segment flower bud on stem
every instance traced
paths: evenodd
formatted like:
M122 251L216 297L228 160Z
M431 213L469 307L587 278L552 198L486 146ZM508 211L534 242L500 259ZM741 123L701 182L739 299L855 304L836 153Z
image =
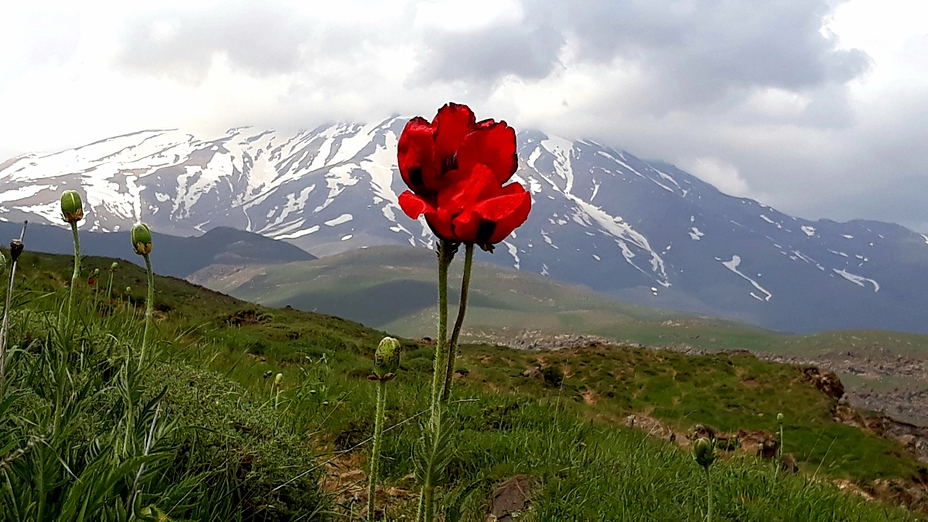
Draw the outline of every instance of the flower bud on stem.
M154 280L153 273L149 256L153 248L152 237L148 226L143 223L138 223L131 229L131 239L134 250L136 254L143 256L146 265L148 284L148 292L146 301L145 324L139 366L141 367L146 357L147 342L153 315L154 297Z
M67 190L62 193L60 200L62 219L70 225L72 231L74 248L75 255L73 271L69 293L67 318L70 322L71 310L73 306L74 292L80 277L80 248L77 224L84 217L82 201L80 196L75 190Z
M375 520L375 499L376 485L378 478L378 466L382 437L386 392L386 383L394 377L399 368L401 345L397 339L390 337L384 337L375 352L374 365L374 374L369 379L378 381L375 422L370 468L367 509L368 513L368 520L372 522Z
M14 286L15 274L18 260L24 249L23 241L28 221L24 221L20 237L18 240L14 239L10 244L10 257L11 261L10 266L9 282L6 295L6 299L2 323L0 326L0 400L5 396L5 370L7 341L9 329L9 320L11 304L11 300Z
M707 486L707 522L711 522L712 518L713 504L713 497L710 468L716 457L715 452L715 442L703 437L701 437L695 441L693 446L694 458L698 464L704 468L706 476Z

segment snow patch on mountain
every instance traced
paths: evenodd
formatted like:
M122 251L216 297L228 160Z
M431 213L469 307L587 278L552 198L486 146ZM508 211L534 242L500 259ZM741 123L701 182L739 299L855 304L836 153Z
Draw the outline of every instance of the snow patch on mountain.
M859 286L864 287L867 282L872 284L874 288L875 293L879 291L880 287L877 281L859 275L853 274L844 270L833 269L833 271L841 276L845 279Z
M764 301L769 301L773 296L773 294L761 286L753 279L747 276L738 270L741 263L741 257L738 255L733 255L731 260L722 262L722 265L731 271L752 284L755 289L765 294L766 295L762 298L751 292L750 295L756 299Z
M343 224L349 222L353 220L353 215L345 213L333 219L325 221L323 224L327 226L332 227Z

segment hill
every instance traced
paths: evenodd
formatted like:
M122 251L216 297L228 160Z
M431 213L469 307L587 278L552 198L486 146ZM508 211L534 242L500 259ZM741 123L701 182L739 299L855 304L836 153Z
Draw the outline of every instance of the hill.
M541 480L531 508L543 519L621 519L630 513L649 513L660 521L700 517L703 493L691 485L701 477L686 448L688 434L700 424L713 426L719 437L741 441L723 452L723 462L714 468L719 516L763 521L774 508L789 519L829 520L834 517L867 520L915 519L919 516L849 496L821 479L849 481L871 494L916 507L917 478L924 469L910 449L867 428L858 428L834 419L834 412L860 420L832 395L821 393L806 368L761 361L743 353L692 356L625 346L594 345L555 352L529 352L483 345L462 346L452 417L457 437L440 496L442 506L460 505L468 520L484 520L494 485L519 473ZM280 463L283 469L266 476L276 490L327 462L320 485L347 515L364 502L354 478L363 475L374 394L369 380L370 352L382 333L327 315L255 306L178 280L158 277L156 283L158 369L141 393L155 393L165 383L164 415L190 433L226 426L277 445L292 436L312 446L290 446ZM392 517L410 516L415 507L414 487L405 478L414 466L409 448L415 446L420 429L408 420L426 407L423 385L430 377L432 348L424 341L406 341L401 371L392 383L387 423L393 427L384 445L385 504ZM44 366L23 364L42 354L53 354L44 343L46 329L57 322L62 282L68 280L68 257L28 253L23 257L13 343L23 347L10 369L20 397L30 396L43 381L24 378ZM101 347L61 361L105 380L79 380L92 390L107 391L106 376L81 365L102 356L101 365L129 347L129 362L134 362L133 319L142 303L135 290L108 308L86 287L79 316L85 346ZM185 438L176 447L166 437L152 457L145 484L165 475L166 465L180 456L194 468L213 462L264 468L269 462L247 445L231 453L183 453ZM786 448L798 461L801 475L782 474L754 455L756 441L771 437L777 412L787 414ZM245 402L263 404L281 418L254 417L277 427L272 433L237 419L236 412ZM278 502L258 504L214 515L252 520L282 517ZM1 447L14 449L26 443L40 425L17 424L16 436ZM12 461L17 473L44 468L66 473L55 458L42 468L31 458ZM118 270L116 286L128 285L142 279L141 270L133 265ZM100 490L103 505L124 503L129 488ZM683 447L655 439L622 424L633 414L635 426L676 439ZM11 490L21 495L41 494L43 482L27 481ZM307 507L319 497L287 496L287 509ZM167 512L171 506L161 496L147 495L144 505ZM325 459L308 469L291 459L308 453ZM187 506L218 506L214 498L197 496ZM113 453L115 463L134 473L139 467ZM87 430L110 429L89 417L81 425ZM142 434L152 422L154 408L143 416ZM266 375L283 374L278 389ZM323 519L325 509L303 516ZM89 258L86 267L111 260ZM79 474L87 469L75 461L70 463ZM239 383L237 389L222 381L230 378ZM256 475L229 475L233 481ZM50 499L51 510L63 506Z
M153 232L153 239L160 247L150 255L159 273L183 278L207 266L217 263L279 263L314 260L314 256L288 243L271 239L260 235L226 227L218 227L198 236L180 237ZM84 255L112 257L143 265L142 259L126 247L131 244L128 229L121 232L81 232L81 248ZM73 254L73 243L71 231L65 228L37 223L30 223L27 228L27 242L34 251L62 254ZM18 238L23 223L0 222L0 238ZM4 239L5 246L9 239Z

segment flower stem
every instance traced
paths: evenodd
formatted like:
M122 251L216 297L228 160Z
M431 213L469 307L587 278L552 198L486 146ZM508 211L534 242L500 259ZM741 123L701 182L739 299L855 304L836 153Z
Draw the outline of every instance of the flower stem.
M431 415L432 429L437 432L437 424L440 419L438 412L438 406L443 390L444 379L446 370L448 352L446 348L447 340L448 292L448 270L454 254L454 246L448 241L440 240L438 248L439 265L438 270L439 302L439 314L438 337L436 345L431 396Z
M9 330L9 324L12 293L14 289L15 275L19 257L23 249L23 241L28 221L24 221L23 226L18 243L18 250L15 250L17 241L10 242L10 258L11 264L3 318L0 327L0 400L5 396L5 366L7 355L7 345Z
M437 445L441 431L441 408L446 369L448 364L447 335L448 297L448 272L450 264L456 251L457 245L449 241L440 240L438 244L438 258L439 314L438 337L436 345L431 396L429 429L432 435L431 440L432 446L428 451L425 476L424 476L417 519L421 521L431 521L433 516L432 498L434 489L433 478L438 451Z
M448 359L446 369L444 386L441 397L442 402L447 403L450 397L452 383L454 363L458 341L466 311L468 293L474 250L474 243L468 243L466 247L461 290L459 307L457 317L452 332L450 341L448 347Z
M383 421L385 406L386 380L380 379L378 383L373 446L371 458L369 482L368 501L368 520L372 522L375 520L375 490L378 472L378 463L382 437Z
M106 299L106 303L104 304L109 304L112 299L112 287L114 275L114 271L110 270L108 281Z
M68 319L70 322L71 311L73 304L75 288L77 287L80 276L81 267L80 254L80 245L76 220L70 223L73 237L74 251L74 264L73 271L69 293L68 308Z
M14 287L15 274L17 263L13 261L10 268L9 281L6 296L4 312L2 323L0 327L0 399L4 396L6 351L8 334L11 303L11 299Z
M139 362L139 367L141 368L145 360L150 327L153 315L154 297L154 279L149 254L144 254L143 256L146 263L148 282L148 292L146 301L145 326L143 336L141 355Z
M713 501L713 497L711 477L710 471L708 466L705 468L707 480L707 495L708 503L707 518L707 522L712 522Z

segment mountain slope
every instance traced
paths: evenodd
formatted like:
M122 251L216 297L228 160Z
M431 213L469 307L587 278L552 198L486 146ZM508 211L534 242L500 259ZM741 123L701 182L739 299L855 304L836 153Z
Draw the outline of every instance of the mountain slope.
M218 227L198 236L182 237L153 233L154 249L150 255L154 271L159 274L183 278L203 268L217 263L238 264L271 264L315 260L314 256L288 243L271 239L260 235L226 227ZM80 236L82 256L98 256L125 259L144 266L143 258L132 251L129 231L112 233L82 232ZM59 227L29 223L24 243L28 251L62 254L73 254L73 241L71 232ZM6 244L9 238L19 237L22 227L21 223L0 222L0 241Z
M527 223L501 244L494 255L480 253L481 259L587 286L608 295L636 303L735 318L775 329L805 332L843 328L880 328L928 332L919 310L928 309L928 282L919 276L928 269L928 238L893 224L858 221L842 223L796 219L752 200L727 196L708 184L666 163L646 161L588 140L570 141L529 130L518 135L520 167L515 177L532 191L533 210ZM144 131L53 154L28 154L0 164L0 221L34 220L58 223L57 196L61 189L75 188L85 193L88 206L86 229L104 231L126 230L139 217L161 232L189 236L223 225L290 242L316 255L330 255L360 247L387 244L432 245L434 239L424 222L408 220L397 205L397 196L404 188L395 168L395 145L406 119L394 118L370 125L333 124L287 137L271 131L233 129L220 138L204 142L178 131Z

